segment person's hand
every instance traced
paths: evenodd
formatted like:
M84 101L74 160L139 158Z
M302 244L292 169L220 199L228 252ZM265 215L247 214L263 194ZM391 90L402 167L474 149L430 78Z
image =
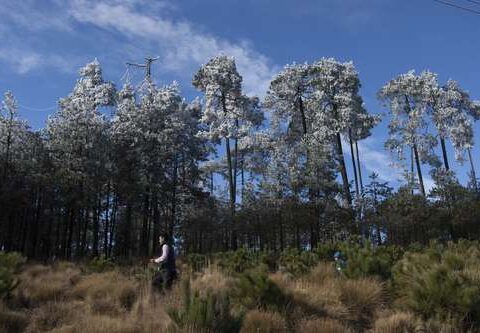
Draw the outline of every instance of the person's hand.
M155 259L150 259L149 262L151 263L155 263Z

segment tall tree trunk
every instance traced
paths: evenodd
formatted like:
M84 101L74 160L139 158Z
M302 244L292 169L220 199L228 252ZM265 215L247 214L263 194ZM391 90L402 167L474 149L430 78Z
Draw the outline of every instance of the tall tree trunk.
M351 201L352 203L351 195L349 187L348 177L344 158L342 145L340 132L339 134L338 132L336 135L337 156L340 168L341 176L342 178L344 195L349 207L351 207Z
M414 186L413 186L415 181L414 164L415 163L414 150L412 146L411 149L410 159L411 159L410 171L412 179L410 180L412 181L411 188L411 193L413 196L414 192Z
M142 226L141 241L140 250L142 255L146 257L148 256L148 251L149 245L147 235L148 230L149 210L149 188L147 187L144 195L143 214Z
M359 182L357 172L357 168L355 154L353 146L353 142L351 130L350 128L348 133L349 137L349 140L351 156L353 171L354 169L354 178L355 184L356 196L357 200L360 196L359 187Z
M157 251L158 238L160 234L160 218L159 205L157 192L158 191L154 190L153 195L152 205L153 211L153 235L152 250L151 248L152 253L156 253Z
M423 179L422 174L420 161L418 152L416 144L414 144L413 147L415 159L417 170L419 181L421 194L425 197L426 195Z
M214 188L214 181L213 172L210 172L210 195L213 196Z
M2 179L2 183L5 183L6 177L7 179L7 174L8 166L10 158L10 154L12 139L13 115L14 116L13 112L10 112L9 122L8 129L6 144L5 153L5 159L3 172Z
M68 233L67 250L66 254L66 258L71 259L73 240L73 231L75 224L75 217L76 219L75 212L75 208L70 211L70 216Z
M178 174L178 163L177 156L174 157L173 176L172 193L171 214L171 219L168 232L170 237L173 237L174 229L176 221L177 196Z
M233 186L234 186L233 190L236 195L237 191L237 186L238 166L238 138L235 138L234 143L234 147L233 166ZM237 129L239 126L238 118L235 122Z
M110 222L110 226L108 242L108 257L112 257L113 243L115 242L113 242L116 230L115 229L116 221L117 217L118 199L118 198L115 193L113 200L113 204Z
M110 209L111 189L111 185L109 180L107 184L106 202L105 213L104 234L103 245L104 249L103 250L105 257L108 257L108 244L109 230L109 226L111 215Z
M364 188L363 185L363 181L362 176L360 159L359 155L358 142L359 141L355 140L355 146L357 162L358 172L360 184L361 194L363 195Z
M94 210L95 214L93 228L93 257L98 257L99 253L99 238L100 226L101 204L101 193L100 189L97 193L97 198L96 209Z
M478 191L477 181L476 174L474 166L473 161L471 154L471 150L469 147L467 150L470 164L471 170L472 179L473 185L475 190Z
M126 223L124 233L125 244L124 245L123 253L126 258L130 258L131 257L132 249L132 234L133 230L132 226L133 226L132 216L133 212L132 211L132 207L130 203L128 203L126 209Z
M445 139L441 137L440 136L440 141L441 145L443 158L444 162L445 169L448 171L450 170L449 167L445 142Z
M301 113L301 117L303 133L305 136L307 133L307 126L305 113L304 108L303 100L300 96L298 100L300 115Z
M230 222L232 227L231 242L232 250L237 248L236 226L234 224L235 208L236 196L234 183L233 170L232 156L230 148L230 139L227 137L225 137L225 141L227 160L227 165L228 169L227 171L229 187L229 199L230 217L231 221ZM225 115L227 113L226 102L225 96L223 94L221 99L222 105Z

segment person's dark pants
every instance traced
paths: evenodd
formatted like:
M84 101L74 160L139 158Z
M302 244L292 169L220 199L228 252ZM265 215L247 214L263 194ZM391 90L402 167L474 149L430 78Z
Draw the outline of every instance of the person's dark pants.
M174 277L173 273L167 270L159 270L154 276L152 280L152 286L158 290L162 291L164 290L168 290L171 288Z

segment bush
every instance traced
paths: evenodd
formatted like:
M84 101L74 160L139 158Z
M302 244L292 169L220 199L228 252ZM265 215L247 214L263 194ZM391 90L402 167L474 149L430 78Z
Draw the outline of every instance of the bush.
M209 261L208 257L206 255L193 253L189 254L185 257L185 261L188 266L191 270L193 272L200 272L204 270L208 265Z
M57 266L51 267L36 265L26 268L19 276L20 282L19 287L15 292L15 300L19 303L26 307L33 307L51 301L63 301L67 299L73 286L81 279L81 273L79 269L73 267L72 265L63 264Z
M216 294L223 293L228 293L232 288L234 284L234 278L225 274L218 270L217 266L210 266L203 271L203 273L193 280L191 288L195 291L199 291L202 296L209 292Z
M45 332L60 328L63 326L74 324L80 322L83 315L87 310L84 303L78 302L60 302L52 301L44 304L43 305L32 310L28 326L26 330L27 333Z
M365 279L349 280L343 280L338 284L339 292L339 299L346 308L347 310L347 314L345 318L360 330L369 327L374 316L376 310L380 308L383 304L384 296L384 292L382 284L371 278L363 278Z
M94 313L116 315L120 314L131 309L137 297L137 293L138 285L133 281L129 279L117 272L113 271L104 273L96 273L88 275L78 282L71 290L71 295L78 299L87 300L90 302L91 309Z
M220 253L216 255L217 263L220 268L228 274L244 273L244 271L258 267L260 260L260 253L251 252L245 249L239 249L239 250Z
M179 329L194 330L211 330L215 332L238 332L240 326L241 320L232 316L230 312L230 300L227 294L223 294L219 295L208 292L205 296L201 296L198 291L192 292L189 280L184 280L182 287L182 303L179 308L171 307L166 311Z
M240 305L247 309L259 309L284 312L290 303L290 299L282 291L264 272L245 272L238 278L232 291L232 295L237 302Z
M19 333L24 331L28 323L28 317L26 314L19 312L15 312L8 309L2 304L0 302L0 332Z
M407 253L403 259L396 264L393 270L394 285L397 295L400 296L399 305L420 315L424 318L436 318L443 321L452 320L465 328L471 327L480 328L480 245L476 242L468 242L464 241L456 244L451 243L445 246L433 242L423 253Z
M403 255L403 250L397 246L380 246L374 249L368 242L365 246L346 244L339 245L340 251L346 256L346 266L342 273L349 278L356 278L372 276L376 276L384 280L390 279L392 274L391 270L393 266Z
M376 320L373 328L371 333L413 333L417 332L417 325L415 316L411 313L403 312L396 312L384 317L381 317Z
M285 320L282 316L277 313L273 312L268 312L256 310L250 310L246 315L243 321L241 332L244 333L276 333L287 332L287 325Z
M15 274L18 270L21 264L25 263L25 259L19 254L14 252L10 253L0 252L0 299L5 299L3 298L9 297L14 288L18 285L19 281L15 278Z
M318 254L312 251L300 251L294 248L290 248L282 252L279 259L279 265L281 270L288 273L292 274L294 276L298 276L302 275L306 273L314 266L320 261Z
M329 319L322 319L319 318L315 319L305 319L299 322L296 328L295 332L302 333L315 333L319 332L324 333L348 333L352 332L351 330L339 322L335 320Z
M93 258L86 266L88 271L93 272L100 273L113 270L115 267L115 265L112 259L107 257L104 255L100 255L100 256Z

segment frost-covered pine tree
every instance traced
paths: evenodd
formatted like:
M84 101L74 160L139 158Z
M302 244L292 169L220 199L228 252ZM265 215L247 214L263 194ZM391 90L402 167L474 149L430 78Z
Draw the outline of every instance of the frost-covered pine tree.
M314 97L312 100L314 107L317 111L313 119L314 129L312 134L315 140L325 140L328 142L334 142L335 152L339 169L342 177L344 195L350 205L351 203L351 197L347 173L343 151L341 135L348 134L351 129L355 128L359 115L363 111L359 94L360 82L358 74L352 62L348 62L342 63L332 58L323 58L313 64L314 69L318 74L319 80L315 82L315 88Z
M193 78L192 82L194 87L205 93L205 104L201 120L205 126L203 131L198 134L214 144L225 143L226 165L226 172L228 184L229 202L229 209L232 222L235 211L237 192L237 173L239 165L239 158L238 141L250 133L252 126L257 126L259 119L263 118L258 111L258 101L246 98L242 93L241 84L242 76L238 73L234 59L226 56L218 56L213 58L200 68ZM232 233L232 245L235 249L237 243L235 229ZM234 145L233 150L231 143L233 139Z
M470 160L471 168L471 174L475 175L470 151L473 146L473 134L472 121L480 118L480 104L471 100L469 94L464 90L460 86L455 80L448 80L444 86L438 88L433 92L429 101L432 120L436 127L438 133L441 146L445 169L449 172L449 166L446 148L446 140L449 138L455 148L455 159L463 163L465 152L467 152Z
M1 173L2 184L6 181L8 175L15 163L12 163L12 160L20 156L23 148L22 141L26 139L26 134L28 130L28 127L26 123L18 118L18 108L16 100L12 92L8 91L4 94L4 98L2 102L0 116L0 150L2 165Z
M433 150L437 143L436 139L432 134L428 132L428 98L432 95L432 91L436 86L436 76L430 72L424 72L417 76L414 71L409 71L408 73L399 75L386 84L378 93L378 97L390 111L389 137L384 146L393 153L402 162L406 161L405 151L408 146L407 152L411 152L412 174L414 162L416 166L420 190L422 195L426 196L421 167L421 163L427 163L434 167L438 167L439 163L438 159Z
M93 219L93 254L98 255L100 215L98 212L104 185L107 176L105 167L107 163L108 131L108 123L100 108L114 104L115 89L112 83L104 81L101 68L99 63L96 59L79 70L80 77L70 94L59 101L59 109L53 116L48 119L46 130L48 148L51 154L57 176L62 182L63 195L67 198L67 209L70 215L69 224L64 229L63 255L70 257L72 253L73 237L75 236L75 243L76 255L81 255L88 249L88 232L90 223Z
M341 138L341 133L348 133L349 128L353 128L358 108L360 80L352 62L342 63L330 58L324 58L312 64L290 65L285 67L283 71L276 76L272 82L266 98L266 105L271 108L278 123L286 123L291 137L304 140L309 146L313 147L318 144L330 146L334 149L339 171L342 177L344 197L350 206L351 197ZM308 157L308 161L314 159L313 155Z

